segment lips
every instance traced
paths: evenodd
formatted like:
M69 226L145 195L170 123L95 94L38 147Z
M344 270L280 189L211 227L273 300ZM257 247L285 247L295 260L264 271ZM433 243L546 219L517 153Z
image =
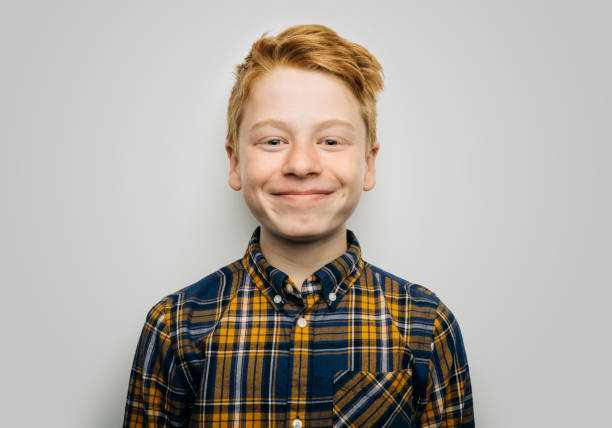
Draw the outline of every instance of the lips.
M329 195L333 193L332 191L323 190L319 189L313 189L311 190L302 191L296 190L292 190L279 193L274 193L274 197L275 196L286 202L293 203L314 203L314 202L326 199Z
M304 190L306 191L292 190L275 193L274 194L279 196L286 195L324 195L332 193L332 191L315 189L311 190Z

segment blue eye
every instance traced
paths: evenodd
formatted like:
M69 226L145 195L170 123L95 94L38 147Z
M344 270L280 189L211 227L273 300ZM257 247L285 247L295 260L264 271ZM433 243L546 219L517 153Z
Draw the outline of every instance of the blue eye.
M272 140L267 140L266 143L267 145L271 145L276 146L280 144L281 142L281 140L277 139L270 139ZM279 144L269 144L273 142L277 143Z

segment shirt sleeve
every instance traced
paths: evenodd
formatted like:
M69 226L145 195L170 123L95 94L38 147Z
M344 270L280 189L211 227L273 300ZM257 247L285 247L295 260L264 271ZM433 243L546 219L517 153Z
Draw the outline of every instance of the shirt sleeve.
M434 323L432 347L432 356L429 366L429 374L425 397L425 406L417 417L419 427L434 427L439 428L456 427L467 428L474 427L473 407L471 385L467 358L461 333L459 326L453 314L444 304L440 302Z
M187 426L193 401L190 385L185 373L185 367L177 357L173 343L167 308L169 302L162 300L149 310L139 339L131 371L124 417L123 427L147 427L154 428Z

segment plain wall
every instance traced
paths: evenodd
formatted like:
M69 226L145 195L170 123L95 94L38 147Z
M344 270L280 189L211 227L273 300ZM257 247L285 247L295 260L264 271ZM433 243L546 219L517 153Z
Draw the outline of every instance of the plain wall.
M610 3L605 1L432 2L338 1L299 2L111 1L12 1L0 5L1 235L0 246L3 328L1 359L3 427L116 427L121 424L134 350L148 309L161 298L242 257L256 224L239 194L227 185L228 163L224 149L225 113L235 65L245 57L252 43L265 31L275 34L293 24L320 23L367 47L384 66L386 87L379 100L377 187L364 195L348 225L362 243L364 260L436 292L460 320L470 366L478 427L555 427L600 426L608 419L610 339L608 305L611 295L611 112Z

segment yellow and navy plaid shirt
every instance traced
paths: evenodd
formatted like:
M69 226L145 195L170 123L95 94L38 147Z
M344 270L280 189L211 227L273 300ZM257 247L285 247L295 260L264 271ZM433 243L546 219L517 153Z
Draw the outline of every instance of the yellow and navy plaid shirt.
M295 291L287 274L268 264L259 246L260 226L252 236L244 257L163 299L149 311L137 348L131 373L123 427L277 426L282 427L474 427L471 387L467 359L458 323L448 308L430 291L422 286L408 282L362 260L360 246L353 232L347 229L347 252L306 278L300 292Z

